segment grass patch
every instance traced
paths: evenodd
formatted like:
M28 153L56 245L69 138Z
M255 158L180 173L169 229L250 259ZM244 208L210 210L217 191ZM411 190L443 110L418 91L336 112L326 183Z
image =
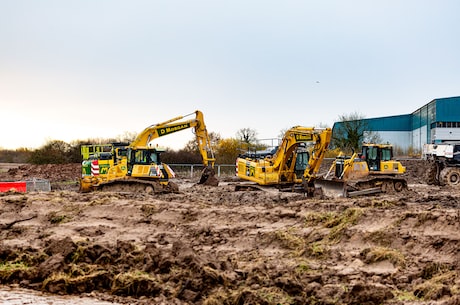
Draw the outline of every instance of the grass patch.
M112 294L137 296L146 295L154 295L161 290L161 284L157 278L145 272L138 270L132 270L127 272L116 275L113 280L111 290Z
M25 263L21 262L7 262L3 263L0 263L0 273L7 272L9 272L19 270L28 270L29 268Z
M395 297L398 301L406 302L411 301L415 301L419 300L412 292L406 291L402 291L398 290L392 292Z
M366 233L365 238L365 240L378 244L383 247L389 247L393 241L394 239L394 234L391 234L388 229L384 230L379 230L371 232Z
M421 226L425 224L426 222L431 221L429 220L436 221L437 220L437 216L430 212L422 212L417 215L417 224L416 222L415 226Z
M388 208L393 207L399 205L399 202L397 201L390 201L386 199L380 200L375 200L375 199L371 201L369 207L378 208Z
M75 263L77 262L84 261L84 260L86 256L87 247L84 242L78 243L77 241L77 249L72 253L71 257L71 261Z
M274 232L275 238L277 240L282 244L282 246L288 249L296 251L302 251L305 249L306 241L302 238L298 236L295 235L295 231L294 227L286 230L279 230Z
M365 263L373 263L381 261L388 260L394 265L402 267L406 266L405 265L405 259L404 255L400 252L396 250L384 247L376 247L376 248L364 250L361 254L365 256Z
M335 217L336 217L336 213L332 212L310 212L305 215L305 220L308 225L317 225L322 223L326 223L328 222Z
M329 230L330 228L327 238L329 242L335 243L339 242L342 238L343 234L347 228L357 223L364 211L364 208L348 208L341 212L310 212L305 215L305 219L306 225L310 226L321 225Z
M29 270L30 268L29 266L22 262L6 262L0 264L0 280L7 280L9 279L16 274Z
M147 217L156 214L158 211L158 209L156 205L150 204L143 204L141 207L141 211L144 216Z
M232 299L228 304L282 304L284 305L295 304L295 301L284 291L280 288L276 287L264 287L256 290L245 288L241 289L232 295Z
M422 298L426 300L437 300L441 298L446 295L450 295L454 293L458 293L459 288L453 284L458 276L457 271L451 271L447 272L444 272L435 276L421 284L420 284L415 287L414 294L418 299Z
M329 240L333 242L338 242L340 241L345 230L349 227L357 223L358 220L363 213L363 209L359 208L348 208L342 213L338 213L331 219L324 224L325 228L330 228L331 230L329 234Z
M206 297L202 304L205 305L239 304L276 304L283 305L296 304L295 300L280 288L274 287L265 287L258 289L253 289L245 287L241 287L236 291L230 292L222 289L218 289L213 293Z
M305 274L309 274L311 271L312 270L310 264L306 261L302 261L300 262L299 262L295 269L295 273L298 275Z
M444 273L452 270L454 268L453 267L447 264L446 264L434 262L425 266L422 272L421 277L424 279L430 279L439 274L440 273Z
M320 242L313 242L309 247L310 255L314 256L315 257L321 257L325 254L327 250L324 245Z
M47 216L48 221L53 224L59 224L65 222L70 221L71 217L70 217L66 215L59 214L59 212L53 211L54 212L50 212Z
M70 293L73 291L80 291L78 292L86 291L86 286L90 287L94 287L95 283L99 282L98 278L109 273L105 270L97 270L94 268L90 268L89 272L86 272L82 269L78 269L78 266L73 266L70 273L58 272L54 273L44 280L41 287L49 291Z
M203 305L219 305L226 304L225 301L229 299L229 297L228 293L227 293L221 289L219 289L215 292L206 297L203 302Z

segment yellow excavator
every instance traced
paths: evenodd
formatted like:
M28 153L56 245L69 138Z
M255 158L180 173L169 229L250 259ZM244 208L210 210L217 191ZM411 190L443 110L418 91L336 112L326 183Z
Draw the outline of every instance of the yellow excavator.
M321 179L316 180L316 185L322 188L323 192L328 196L337 197L348 197L380 193L391 193L400 192L407 189L407 181L400 176L405 173L406 169L400 162L393 159L393 148L391 144L363 143L361 153L353 153L352 156L344 156L342 153L337 156L326 175Z
M215 176L214 164L215 160L214 155L202 112L197 110L193 113L183 116L176 117L167 121L149 126L136 136L134 141L125 146L112 146L109 157L104 157L103 152L98 152L95 157L86 159L83 163L82 177L80 181L80 191L87 192L98 190L111 191L121 191L154 193L173 192L178 191L178 186L169 179L175 176L173 170L166 164L161 162L160 154L165 151L151 143L154 139L193 127L202 159L203 169L199 184L218 186L218 180ZM195 118L187 120L183 119L194 114ZM104 170L100 170L99 163L104 166Z
M239 156L236 161L236 173L239 178L252 182L236 184L235 190L240 190L248 188L257 188L257 186L274 186L282 190L300 190L305 192L308 196L313 196L315 189L315 184L316 176L319 170L331 139L332 131L330 128L317 128L311 127L295 126L286 131L280 144L272 154L248 154Z

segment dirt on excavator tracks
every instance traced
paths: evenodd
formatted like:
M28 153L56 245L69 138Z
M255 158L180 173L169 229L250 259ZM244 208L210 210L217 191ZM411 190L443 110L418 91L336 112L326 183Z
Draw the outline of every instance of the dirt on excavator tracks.
M188 178L176 178L181 192L172 194L78 193L79 164L34 166L23 165L0 171L0 179L44 178L51 181L52 192L15 193L11 192L0 194L0 284L61 294L87 295L107 301L130 304L441 304L460 304L460 190L423 184L424 164L421 160L405 160L409 190L403 193L332 199L306 198L302 194L273 191L234 191L234 177L222 178L218 187L198 185Z

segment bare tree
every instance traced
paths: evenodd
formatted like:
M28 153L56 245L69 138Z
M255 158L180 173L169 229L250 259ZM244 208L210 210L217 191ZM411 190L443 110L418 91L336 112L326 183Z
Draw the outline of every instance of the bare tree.
M254 129L248 128L242 128L237 131L237 138L244 143L248 144L248 145L256 142L257 140L257 133Z
M116 139L117 141L122 142L130 142L134 141L137 136L137 133L133 132L131 132L125 131L124 133L117 136Z
M381 141L380 137L377 133L372 131L369 126L364 116L356 112L350 114L346 114L339 116L338 121L340 125L334 129L332 140L332 146L337 147L347 152L352 150L356 151L360 150L363 141L372 142L377 142Z

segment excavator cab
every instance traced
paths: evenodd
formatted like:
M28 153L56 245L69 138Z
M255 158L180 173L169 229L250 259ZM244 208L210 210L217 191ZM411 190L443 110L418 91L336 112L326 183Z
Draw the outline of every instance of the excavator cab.
M173 171L168 166L164 166L161 162L160 158L160 154L165 150L161 148L156 147L154 148L143 148L129 149L127 157L127 169L128 167L127 175L138 178L158 178L160 182L163 181L168 181L170 177L173 177L174 175Z
M296 158L295 163L295 170L294 168L295 174L297 179L301 179L308 165L309 159L309 152L303 147L298 147L297 150Z

